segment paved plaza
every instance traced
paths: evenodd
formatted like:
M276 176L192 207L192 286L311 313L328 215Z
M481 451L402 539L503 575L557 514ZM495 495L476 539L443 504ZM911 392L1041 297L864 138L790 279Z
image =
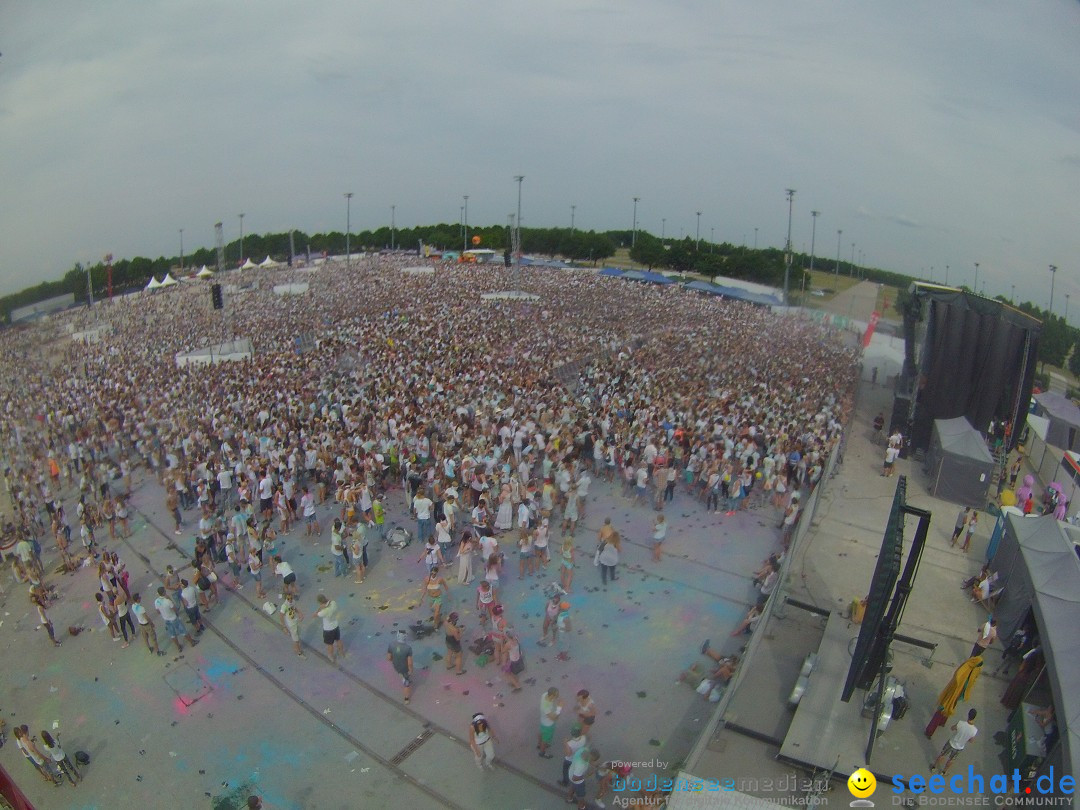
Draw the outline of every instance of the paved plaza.
M681 488L666 511L671 527L662 563L652 564L649 540L654 511L650 505L633 505L611 484L596 481L576 536L578 553L571 601L574 626L567 662L538 644L544 601L542 585L557 580L555 561L544 575L519 582L513 563L503 573L504 601L524 641L523 692L512 693L494 662L480 668L468 652L462 677L445 671L442 634L412 642L418 675L413 699L408 707L384 654L392 631L428 614L415 606L424 569L416 542L401 551L372 542L373 564L364 584L334 577L326 527L334 504L322 506L324 532L318 547L305 540L299 528L278 545L299 574L300 606L310 618L320 592L337 599L345 614L342 624L347 657L333 666L325 656L318 619L307 619L302 633L307 659L297 659L279 624L262 613L250 582L240 593L225 593L198 647L157 659L138 642L126 649L110 641L94 610L95 575L91 569L51 577L64 597L50 613L58 629L82 625L87 631L52 649L16 583L6 580L0 641L6 651L2 716L38 730L59 721L66 747L89 752L92 761L78 790L41 784L12 744L0 750L0 760L39 807L155 807L165 794L188 806L229 806L223 799L257 791L273 808L345 808L394 801L399 807L562 807L561 748L571 722L561 718L556 731L556 759L541 759L535 750L541 693L556 685L570 708L577 689L589 688L599 708L593 738L604 758L656 763L655 771L675 773L715 706L675 679L690 663L708 663L697 650L706 637L719 649L736 651L741 644L727 637L757 596L750 575L778 544L777 515L771 505L730 516L710 514ZM166 564L181 564L194 546L190 533L173 537L157 483L148 479L137 485L132 540L113 544L132 572L132 589L152 595ZM597 530L608 516L626 541L618 581L604 590L592 558ZM478 710L487 714L498 736L496 770L478 773L465 738L469 717ZM452 576L448 610L461 612L470 640L477 628L474 587L456 586ZM388 522L415 529L398 488L389 495Z

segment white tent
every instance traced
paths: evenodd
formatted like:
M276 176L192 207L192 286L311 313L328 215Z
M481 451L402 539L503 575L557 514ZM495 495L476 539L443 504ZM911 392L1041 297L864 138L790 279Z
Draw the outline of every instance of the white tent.
M257 267L258 265L252 262L249 257L240 267L241 270L250 269Z
M152 276L150 280L144 289L147 290L155 290L162 286L161 282L157 281L156 277Z
M278 263L273 260L267 255L263 262L259 263L258 267L265 268L271 268L278 267L280 263Z
M196 277L201 279L210 278L214 276L214 272L209 270L207 266L203 265L196 275Z
M179 283L171 275L169 272L163 279L159 286L163 287L167 287L176 285Z

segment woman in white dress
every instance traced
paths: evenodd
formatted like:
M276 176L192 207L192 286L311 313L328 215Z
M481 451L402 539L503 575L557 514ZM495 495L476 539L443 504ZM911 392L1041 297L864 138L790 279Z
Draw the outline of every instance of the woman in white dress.
M511 489L508 484L503 486L500 496L498 508L494 524L494 528L498 531L506 531L512 528L513 524L513 507L511 499Z

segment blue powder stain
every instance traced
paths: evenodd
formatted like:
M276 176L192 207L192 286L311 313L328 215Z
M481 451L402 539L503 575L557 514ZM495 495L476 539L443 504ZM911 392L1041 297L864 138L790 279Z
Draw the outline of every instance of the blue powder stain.
M219 680L222 676L233 673L236 668L235 664L221 660L211 659L211 660L205 671L206 678L212 681Z

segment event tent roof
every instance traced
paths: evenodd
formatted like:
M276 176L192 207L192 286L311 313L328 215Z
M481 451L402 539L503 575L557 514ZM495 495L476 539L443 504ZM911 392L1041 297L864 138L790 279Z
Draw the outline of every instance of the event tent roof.
M149 290L153 290L158 288L163 285L159 282L158 282L155 276L152 276L145 289Z
M199 271L195 275L199 278L209 278L214 276L213 270L211 272L206 265L203 265Z
M612 267L604 267L598 274L602 276L619 277L623 276L623 272L621 269Z
M1009 514L1006 519L1006 531L1001 545L991 564L1001 574L1006 586L995 612L1005 639L1020 625L1029 605L1038 620L1042 650L1046 659L1062 743L1062 763L1068 772L1075 773L1080 746L1080 670L1074 665L1080 653L1080 625L1076 620L1080 607L1080 559L1058 522L1050 515L1034 518ZM1017 549L1024 565L1017 565Z
M241 270L247 269L251 269L259 266L253 262L248 257L240 267Z
M271 268L279 266L279 264L273 260L267 255L263 262L259 263L258 267L265 268Z
M176 279L172 277L170 273L167 273L160 284L161 287L165 287L177 285L178 283Z

